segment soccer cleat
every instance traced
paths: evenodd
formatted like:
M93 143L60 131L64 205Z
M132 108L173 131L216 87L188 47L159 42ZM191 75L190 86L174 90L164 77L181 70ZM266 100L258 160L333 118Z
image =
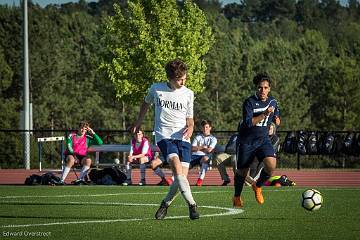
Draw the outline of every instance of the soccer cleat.
M124 186L132 185L132 183L131 179L127 179L121 184Z
M260 205L264 203L264 198L262 194L262 189L261 187L257 187L255 182L254 184L253 182L252 186L253 192L254 190L256 200Z
M230 180L224 180L224 181L221 186L227 186L230 182Z
M54 185L56 185L61 186L66 185L64 181L62 180L61 180Z
M141 179L140 183L139 181L139 186L145 186L146 184L146 180L145 179Z
M74 185L87 185L87 181L86 183L85 181L81 179L78 179L72 182Z
M170 186L173 182L172 178L165 178L167 185Z
M189 218L192 220L199 219L199 215L200 216L197 210L197 205L195 204L191 205L189 205Z
M163 201L162 201L159 208L156 213L155 216L155 218L159 220L164 219L167 214L167 210L169 206Z
M196 183L196 186L202 186L203 182L203 180L199 178Z
M233 207L236 208L242 208L243 206L243 201L240 196L234 196L233 199Z

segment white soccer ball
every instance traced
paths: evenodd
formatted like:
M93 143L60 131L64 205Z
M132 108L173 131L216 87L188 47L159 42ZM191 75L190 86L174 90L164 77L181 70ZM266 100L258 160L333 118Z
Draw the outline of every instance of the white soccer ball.
M114 161L115 164L120 164L120 160L117 158L115 158Z
M321 194L318 190L314 189L308 189L303 192L301 198L301 206L307 210L310 211L315 211L320 209L323 203L323 198Z

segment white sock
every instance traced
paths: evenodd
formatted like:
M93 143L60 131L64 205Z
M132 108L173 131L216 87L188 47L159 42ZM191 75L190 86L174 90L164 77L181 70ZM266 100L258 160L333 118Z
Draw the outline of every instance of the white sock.
M164 200L165 203L169 206L175 198L178 192L178 190L179 186L178 181L174 181L171 186L170 185L169 191Z
M85 175L86 177L87 172L90 168L90 166L83 166L83 167L80 173L80 178L79 176L80 180L84 180Z
M192 205L196 204L193 198L190 187L189 183L187 179L184 175L177 175L179 176L175 176L175 181L178 181L179 187L179 189L183 197L188 204L188 205Z
M209 165L208 163L202 163L200 172L199 177L199 178L203 180L208 169Z
M155 174L159 176L161 178L165 178L165 174L163 172L160 168L161 167L157 167L157 168L153 170Z
M145 178L146 165L144 164L140 164L140 168L141 180L144 180Z
M126 174L127 180L131 180L132 172L132 166L129 164L127 164L126 167Z
M61 179L61 181L65 181L66 178L71 169L70 167L65 166L65 167L62 174Z

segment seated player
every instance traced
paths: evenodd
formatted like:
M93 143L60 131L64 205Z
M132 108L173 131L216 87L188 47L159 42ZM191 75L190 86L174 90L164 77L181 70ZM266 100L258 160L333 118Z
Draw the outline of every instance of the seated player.
M225 151L216 153L214 159L214 163L218 170L223 181L222 186L227 186L231 181L226 169L226 165L231 165L234 173L235 175L236 168L235 163L236 165L236 141L237 137L237 133L231 136L226 146L225 147ZM215 149L215 153L217 151L216 147Z
M88 122L83 121L80 122L78 131L70 133L66 139L67 149L65 152L66 160L66 166L64 167L59 185L65 184L65 180L72 167L75 163L80 164L83 166L81 170L79 179L74 182L76 184L81 184L85 183L85 176L87 176L87 173L90 168L92 162L91 158L87 156L87 151L89 146L94 145L101 145L103 142L101 138L91 129Z
M201 123L202 129L202 133L195 137L192 143L192 153L190 165L190 169L196 165L200 165L201 167L198 179L196 185L198 186L202 186L204 178L209 166L209 161L211 157L217 143L217 139L211 133L212 125L211 121L207 120L203 120Z
M145 174L146 170L146 164L150 162L150 165L155 173L162 179L157 185L171 185L172 182L171 179L165 179L165 175L159 166L158 161L162 162L157 155L154 159L154 155L150 145L149 141L143 134L143 130L138 130L134 137L131 141L131 147L126 166L126 170L127 180L122 185L132 185L132 168L131 164L134 163L140 164L140 169L141 179L139 183L141 186L146 184Z
M142 130L138 129L135 133L130 143L131 146L129 155L127 160L126 167L126 174L127 178L123 185L132 185L132 164L140 164L140 169L141 179L139 183L140 186L145 185L146 185L145 173L146 171L146 163L149 163L152 159L153 161L153 153L151 149L150 144L148 140L144 135Z

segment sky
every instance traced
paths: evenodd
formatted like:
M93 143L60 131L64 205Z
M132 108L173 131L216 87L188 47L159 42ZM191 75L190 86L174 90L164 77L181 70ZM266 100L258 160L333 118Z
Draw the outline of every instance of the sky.
M33 2L38 4L43 7L44 7L49 4L61 4L69 2L78 2L78 0L73 1L71 0L33 0ZM0 4L6 4L12 6L13 4L18 5L20 4L20 0L0 0ZM224 5L235 2L239 4L240 0L220 0ZM340 2L344 4L346 4L348 0L341 0ZM98 0L87 0L89 2L96 1Z

